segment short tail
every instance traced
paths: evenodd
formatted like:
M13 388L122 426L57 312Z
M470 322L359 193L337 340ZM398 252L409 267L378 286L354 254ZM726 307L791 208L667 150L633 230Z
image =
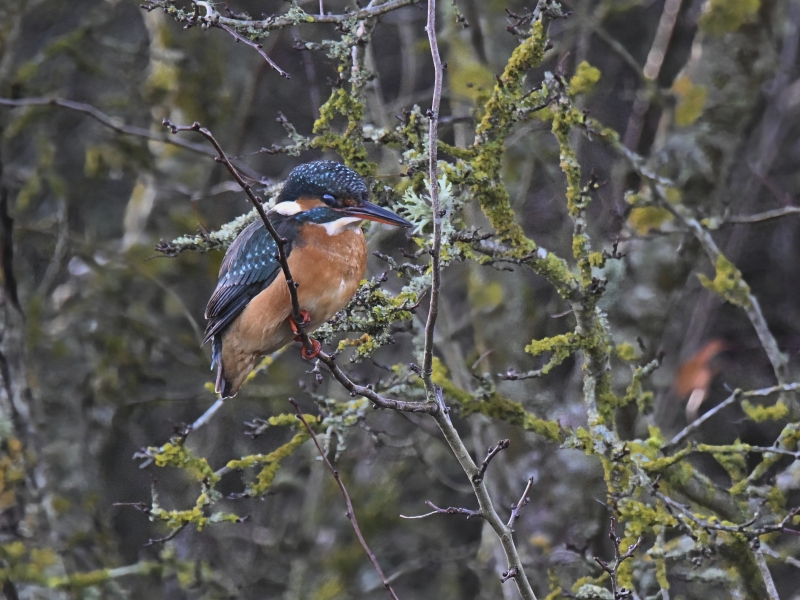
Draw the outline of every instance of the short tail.
M212 339L212 359L211 370L216 366L217 371L215 385L215 390L222 399L229 398L235 395L236 391L233 388L232 382L225 378L223 366L221 358L222 350L222 341L221 336L214 336Z

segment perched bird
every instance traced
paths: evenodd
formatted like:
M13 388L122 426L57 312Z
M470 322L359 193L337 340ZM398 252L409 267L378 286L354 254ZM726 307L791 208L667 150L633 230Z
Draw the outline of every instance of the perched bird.
M362 179L353 171L341 164L331 161L317 161L298 166L291 172L268 215L279 235L289 241L285 248L292 277L297 284L298 299L307 332L313 331L345 306L356 291L366 269L367 255L366 242L360 225L363 219L405 227L413 225L399 216L368 201L368 190ZM217 367L216 390L222 398L233 397L260 358L282 347L296 337L297 326L291 317L292 305L285 277L277 258L277 246L261 220L257 220L242 231L230 246L221 265L218 284L206 307L207 324L203 343L212 342L212 368ZM309 355L303 347L303 358L314 358L319 351L319 343L314 340L315 348Z

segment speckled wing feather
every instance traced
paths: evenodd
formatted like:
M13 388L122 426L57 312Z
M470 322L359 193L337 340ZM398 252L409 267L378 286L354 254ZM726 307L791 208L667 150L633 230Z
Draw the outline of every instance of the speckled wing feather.
M280 271L280 265L276 257L277 245L260 220L251 224L243 230L230 246L220 268L218 285L207 306L205 314L207 321L204 340L204 344L220 333L233 321L252 299L273 282Z

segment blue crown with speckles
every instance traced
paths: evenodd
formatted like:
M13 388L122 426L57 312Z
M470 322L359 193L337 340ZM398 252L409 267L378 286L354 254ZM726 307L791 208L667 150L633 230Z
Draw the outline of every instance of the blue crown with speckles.
M329 194L337 198L350 198L362 202L368 200L368 189L361 177L355 172L342 164L334 161L315 161L298 166L292 170L275 202L293 201L304 196L320 197L325 194Z

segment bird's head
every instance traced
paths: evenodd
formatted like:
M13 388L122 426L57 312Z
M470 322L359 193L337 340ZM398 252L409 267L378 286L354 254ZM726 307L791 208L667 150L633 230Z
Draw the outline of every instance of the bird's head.
M300 165L291 171L279 194L273 211L286 216L295 215L298 220L322 225L337 224L339 229L362 220L369 220L404 227L411 227L412 223L386 209L369 202L367 186L358 174L340 163L333 161L316 161Z

